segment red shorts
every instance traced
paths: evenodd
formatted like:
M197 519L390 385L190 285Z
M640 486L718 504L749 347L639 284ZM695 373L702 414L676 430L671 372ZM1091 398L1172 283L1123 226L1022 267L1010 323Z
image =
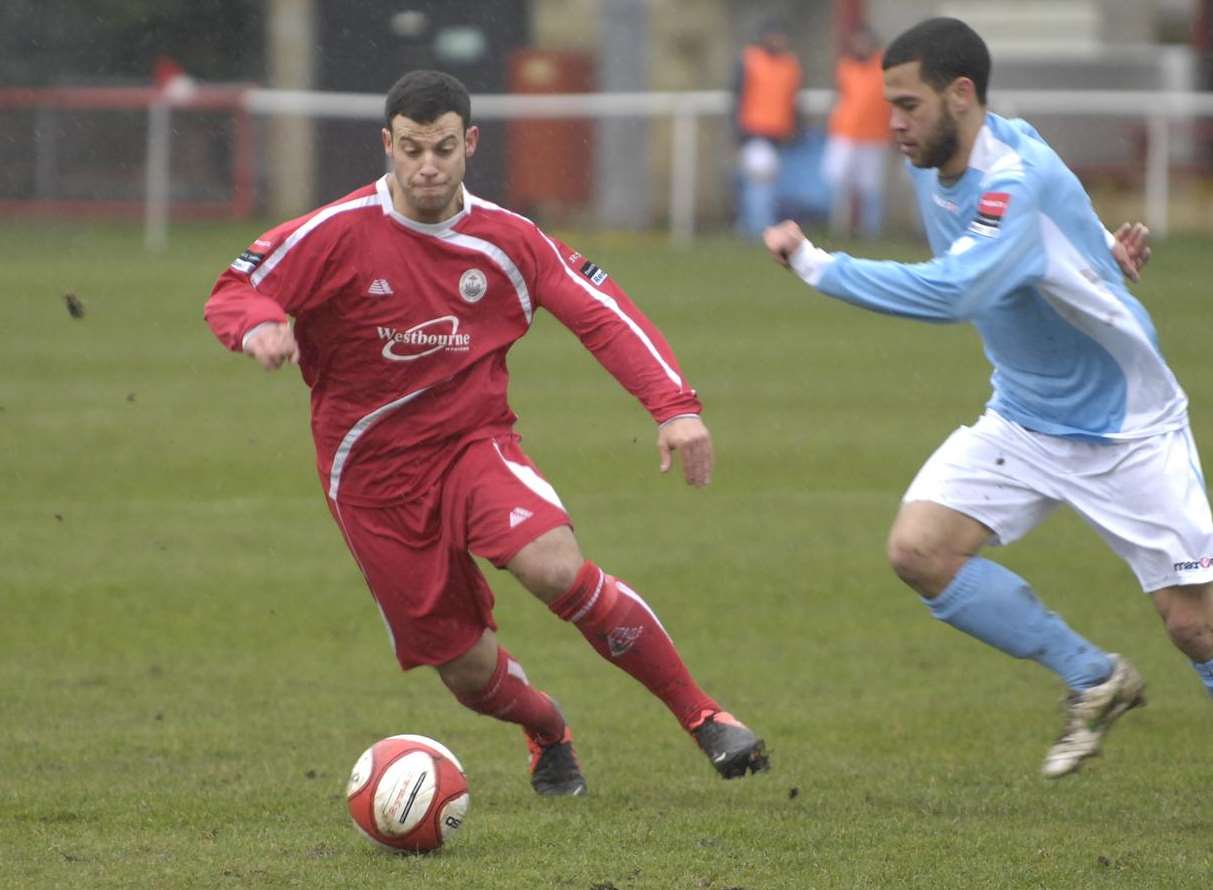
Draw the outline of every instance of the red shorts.
M327 502L381 610L401 668L443 664L465 653L487 629L497 629L492 614L494 594L470 554L482 557L501 569L526 545L553 528L572 524L557 495L519 446L517 436L500 436L471 443L451 464L431 489L417 499L380 508Z

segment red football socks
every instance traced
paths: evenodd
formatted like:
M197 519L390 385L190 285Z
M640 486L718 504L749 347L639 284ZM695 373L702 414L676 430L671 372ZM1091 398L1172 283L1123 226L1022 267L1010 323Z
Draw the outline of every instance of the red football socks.
M657 617L638 594L623 583L608 575L590 561L585 561L571 588L548 606L559 617L574 624L599 655L624 670L660 699L689 732L697 722L702 722L702 713L720 711L718 704L698 687Z
M520 664L512 658L504 647L498 646L497 663L493 674L485 688L476 694L457 697L460 702L473 711L505 721L521 725L526 734L541 747L561 741L565 728L565 721L559 710L548 696L530 686Z

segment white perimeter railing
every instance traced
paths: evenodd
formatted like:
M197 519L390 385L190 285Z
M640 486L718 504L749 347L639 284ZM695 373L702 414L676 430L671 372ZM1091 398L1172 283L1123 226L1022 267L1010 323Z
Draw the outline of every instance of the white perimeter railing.
M670 120L672 127L669 189L670 241L679 246L691 243L695 231L699 120L703 117L726 117L732 109L733 94L722 90L705 91L529 95L484 94L473 96L474 115L481 120L639 117ZM990 109L1005 115L1029 117L1033 114L1071 114L1145 120L1146 124L1145 220L1155 235L1166 237L1169 197L1169 165L1172 150L1170 123L1213 116L1213 94L1188 92L1058 90L1054 91L991 91ZM377 94L277 90L254 88L243 93L242 104L251 113L263 115L288 114L316 117L377 120L382 116L383 97ZM179 101L167 97L151 105L148 127L146 233L147 246L155 250L166 244L169 215L171 115L174 105L189 106L189 100ZM799 105L806 114L825 114L834 100L833 91L814 89L802 91Z

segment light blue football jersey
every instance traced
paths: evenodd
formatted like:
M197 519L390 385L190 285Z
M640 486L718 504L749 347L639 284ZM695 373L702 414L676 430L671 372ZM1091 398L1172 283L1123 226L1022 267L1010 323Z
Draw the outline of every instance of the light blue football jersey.
M1159 350L1155 329L1144 307L1129 293L1109 247L1108 236L1079 180L1028 123L988 114L972 151L967 171L951 186L941 185L936 170L909 167L934 259L916 264L858 259L842 253L833 254L815 285L820 291L866 309L933 322L970 322L978 329L993 370L990 409L1031 430L1054 435L1100 440L1134 439L1186 426L1187 398Z

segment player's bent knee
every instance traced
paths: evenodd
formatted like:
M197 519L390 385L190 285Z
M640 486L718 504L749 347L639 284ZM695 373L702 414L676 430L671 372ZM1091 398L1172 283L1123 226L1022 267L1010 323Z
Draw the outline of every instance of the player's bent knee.
M437 666L437 670L444 684L455 696L460 697L472 695L483 689L492 677L492 669L486 673L480 666L475 665L450 663L446 665Z
M894 572L903 582L917 589L938 574L940 561L938 557L922 546L912 537L895 534L890 537L887 546L887 558L890 566Z
M1170 609L1164 618L1166 630L1174 645L1185 653L1200 660L1206 660L1213 655L1213 629L1208 618L1199 610L1186 605Z
M563 526L545 533L522 549L507 565L508 570L533 594L545 602L550 602L568 590L573 584L585 560L570 528Z
M437 665L436 669L442 681L452 693L459 697L466 697L480 692L491 680L496 667L497 655L497 644L495 635L487 630L479 641L464 654L444 664Z

